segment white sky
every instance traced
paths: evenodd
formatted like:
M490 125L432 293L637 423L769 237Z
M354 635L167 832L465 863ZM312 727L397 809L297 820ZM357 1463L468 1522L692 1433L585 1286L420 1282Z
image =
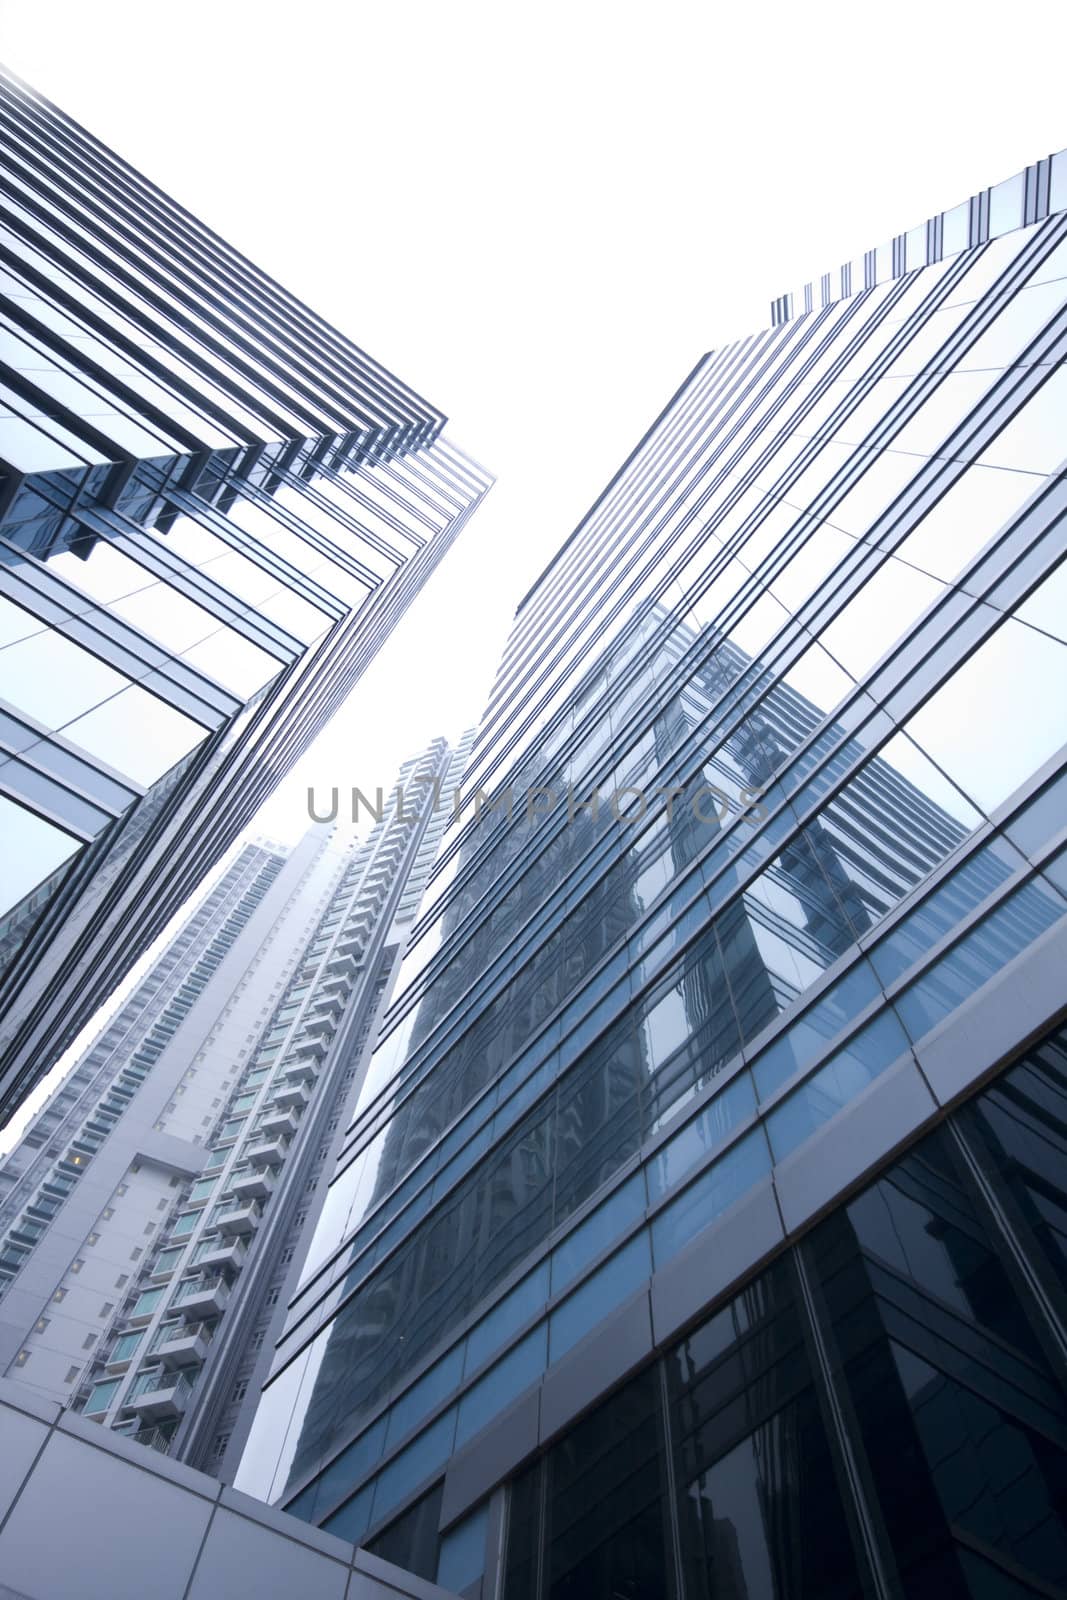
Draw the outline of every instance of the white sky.
M452 736L479 718L517 601L703 352L766 324L770 299L1067 143L1062 70L1067 33L1058 7L1021 0L1009 8L956 4L718 6L689 0L629 1L323 0L300 9L261 0L184 0L175 8L124 0L0 0L0 53L7 64L446 412L452 438L496 475L497 485L335 721L261 815L258 827L291 842L307 826L306 787L388 785L400 761L439 732Z

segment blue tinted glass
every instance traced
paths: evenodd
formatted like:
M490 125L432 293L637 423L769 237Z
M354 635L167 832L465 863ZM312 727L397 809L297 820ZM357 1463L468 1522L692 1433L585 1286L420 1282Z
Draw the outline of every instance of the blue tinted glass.
M483 1575L485 1568L486 1544L488 1524L488 1502L465 1518L442 1538L436 1576L436 1583L458 1593Z
M325 1530L354 1544L359 1544L370 1523L375 1484L372 1483L364 1488L323 1524Z
M1060 832L1067 822L1067 772L1049 784L1006 826L1005 831L1022 849L1032 855L1049 839Z
M544 1371L546 1360L546 1325L542 1323L517 1345L463 1396L459 1405L459 1416L455 1442L457 1450L494 1417L509 1406L516 1397Z
M461 1343L440 1360L391 1407L387 1443L392 1446L438 1403L456 1387L461 1378L463 1362L463 1347Z
M1023 863L1011 846L1000 840L995 840L975 853L935 891L897 925L870 953L871 963L885 985L889 985L942 937L961 922Z
M795 1072L813 1060L829 1040L870 1002L882 993L869 965L862 960L838 982L755 1061L752 1070L760 1097L765 1099Z
M755 1112L756 1100L751 1078L748 1072L742 1072L695 1118L660 1149L646 1167L650 1200L659 1199L708 1154L724 1142L737 1126Z
M321 1511L339 1498L349 1486L359 1481L379 1460L383 1451L388 1418L384 1415L343 1451L310 1488L318 1490L314 1503L317 1510ZM370 1508L368 1499L367 1508L368 1514Z
M471 1374L500 1347L506 1340L544 1307L549 1291L549 1266L546 1260L509 1293L470 1333L466 1342L465 1374Z
M912 1038L920 1038L996 974L1067 911L1067 906L1055 892L1033 881L1016 892L894 1002Z
M643 1230L599 1269L550 1316L550 1359L554 1362L603 1320L606 1313L624 1300L647 1280L651 1272L649 1240L647 1230Z
M553 1293L558 1293L569 1284L583 1267L622 1234L645 1210L644 1174L636 1173L613 1193L609 1201L600 1207L582 1223L553 1251L551 1282Z
M771 1162L767 1142L762 1128L756 1128L694 1182L652 1222L652 1237L656 1265L660 1266L673 1257L686 1243L718 1217L770 1170Z
M775 1160L781 1160L862 1091L892 1062L908 1049L907 1035L891 1013L885 1013L867 1026L847 1048L836 1055L771 1113L767 1120L767 1130Z
M456 1408L452 1407L383 1469L377 1480L374 1511L376 1520L384 1516L421 1482L447 1461L452 1450L456 1419Z

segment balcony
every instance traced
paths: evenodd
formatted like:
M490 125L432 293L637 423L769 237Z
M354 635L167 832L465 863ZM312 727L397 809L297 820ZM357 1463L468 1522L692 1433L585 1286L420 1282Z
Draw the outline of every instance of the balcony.
M231 1238L204 1242L194 1254L193 1260L196 1265L213 1272L222 1269L237 1272L243 1265L246 1254L246 1248L240 1238Z
M326 971L330 974L337 976L343 975L348 976L353 974L358 970L359 962L351 952L338 950L330 958L326 964Z
M298 1124L296 1115L289 1109L282 1107L273 1107L263 1118L257 1131L266 1135L273 1137L277 1136L291 1138L296 1131Z
M307 1014L316 1017L326 1014L336 1020L343 1012L346 1001L346 995L334 988L323 987L316 995L309 1009Z
M173 1438L173 1429L160 1427L148 1428L128 1435L134 1442L164 1454L168 1453L170 1444Z
M252 1234L258 1226L261 1214L258 1203L252 1201L245 1203L236 1203L224 1210L216 1208L213 1219L214 1226L222 1233L228 1236L239 1235L247 1236Z
M153 1374L145 1374L143 1379L138 1379L124 1403L124 1408L133 1411L142 1421L159 1422L180 1417L184 1414L192 1393L192 1385L186 1376L161 1372Z
M266 1171L261 1170L241 1173L232 1177L230 1187L234 1195L240 1200L266 1199L272 1191L274 1183L273 1177Z
M325 1056L328 1045L328 1039L317 1035L303 1035L289 1047L288 1057L291 1062L306 1061L319 1062Z
M277 1090L274 1097L273 1106L288 1107L298 1111L303 1111L309 1103L310 1096L307 1088L300 1084L287 1084Z
M319 1065L317 1061L311 1057L306 1055L288 1063L280 1076L284 1083L310 1083L315 1081L318 1075Z
M302 1025L303 1032L308 1035L315 1035L322 1037L331 1036L336 1024L336 1018L334 1014L316 1010L314 1013L308 1014L303 1018Z
M267 1167L277 1167L283 1164L287 1147L284 1141L280 1137L247 1148L246 1153L250 1162Z
M201 1365L206 1357L211 1332L207 1325L202 1323L175 1323L162 1325L150 1343L147 1351L168 1370L192 1365Z
M185 1318L191 1321L221 1315L229 1299L229 1287L222 1277L213 1278L192 1281L180 1286L172 1302L172 1306L180 1311Z

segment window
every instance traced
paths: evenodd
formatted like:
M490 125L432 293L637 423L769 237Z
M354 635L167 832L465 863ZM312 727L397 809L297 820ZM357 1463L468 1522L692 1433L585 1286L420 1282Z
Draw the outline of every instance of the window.
M137 1317L149 1315L159 1304L164 1292L164 1288L160 1287L145 1291L139 1295L130 1312L131 1317Z
M114 1308L114 1302L105 1302L102 1307L98 1315L101 1318L105 1318L110 1315Z
M83 1349L88 1350L92 1349L96 1345L97 1339L97 1334L91 1333L83 1340Z
M89 1415L102 1413L106 1411L117 1393L121 1383L122 1379L110 1379L95 1384L84 1406L84 1414Z

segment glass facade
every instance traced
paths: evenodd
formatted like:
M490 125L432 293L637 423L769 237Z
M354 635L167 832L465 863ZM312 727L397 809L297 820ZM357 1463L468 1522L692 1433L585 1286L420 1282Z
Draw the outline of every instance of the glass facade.
M1041 1211L1064 1203L1062 1122L1053 1130L1049 1113L1063 1108L1067 1038L1061 1031L907 1155L549 1448L513 1481L503 1591L506 1600L623 1594L642 1600L664 1597L857 1597L875 1594L1022 1597L1060 1593L1067 1581L1067 1394L1059 1315L1065 1286L1062 1251L1042 1236ZM1017 1269L1022 1261L1058 1309L1053 1314ZM1014 1192L1021 1204L1009 1223L1006 1205Z
M1060 1592L1064 1510L1057 1420L1066 1397L1055 1225L1063 1178L1034 1191L1014 1170L1060 1140L1063 1038L1009 1065L1067 1007L1066 536L1063 358L1067 350L1067 218L1049 206L1049 162L970 207L966 239L948 248L951 212L866 258L867 277L806 308L776 305L772 329L703 358L519 608L464 783L276 1353L236 1484L424 1574L476 1586L489 1561L509 1600L563 1596L1023 1595ZM1033 1148L1003 1160L986 1121L1024 1085ZM852 1196L906 1146L887 1176Z
M442 437L443 415L223 242L65 116L8 75L0 75L0 130L5 156L0 225L0 1118L10 1114L166 923L338 706L489 486L485 473Z

